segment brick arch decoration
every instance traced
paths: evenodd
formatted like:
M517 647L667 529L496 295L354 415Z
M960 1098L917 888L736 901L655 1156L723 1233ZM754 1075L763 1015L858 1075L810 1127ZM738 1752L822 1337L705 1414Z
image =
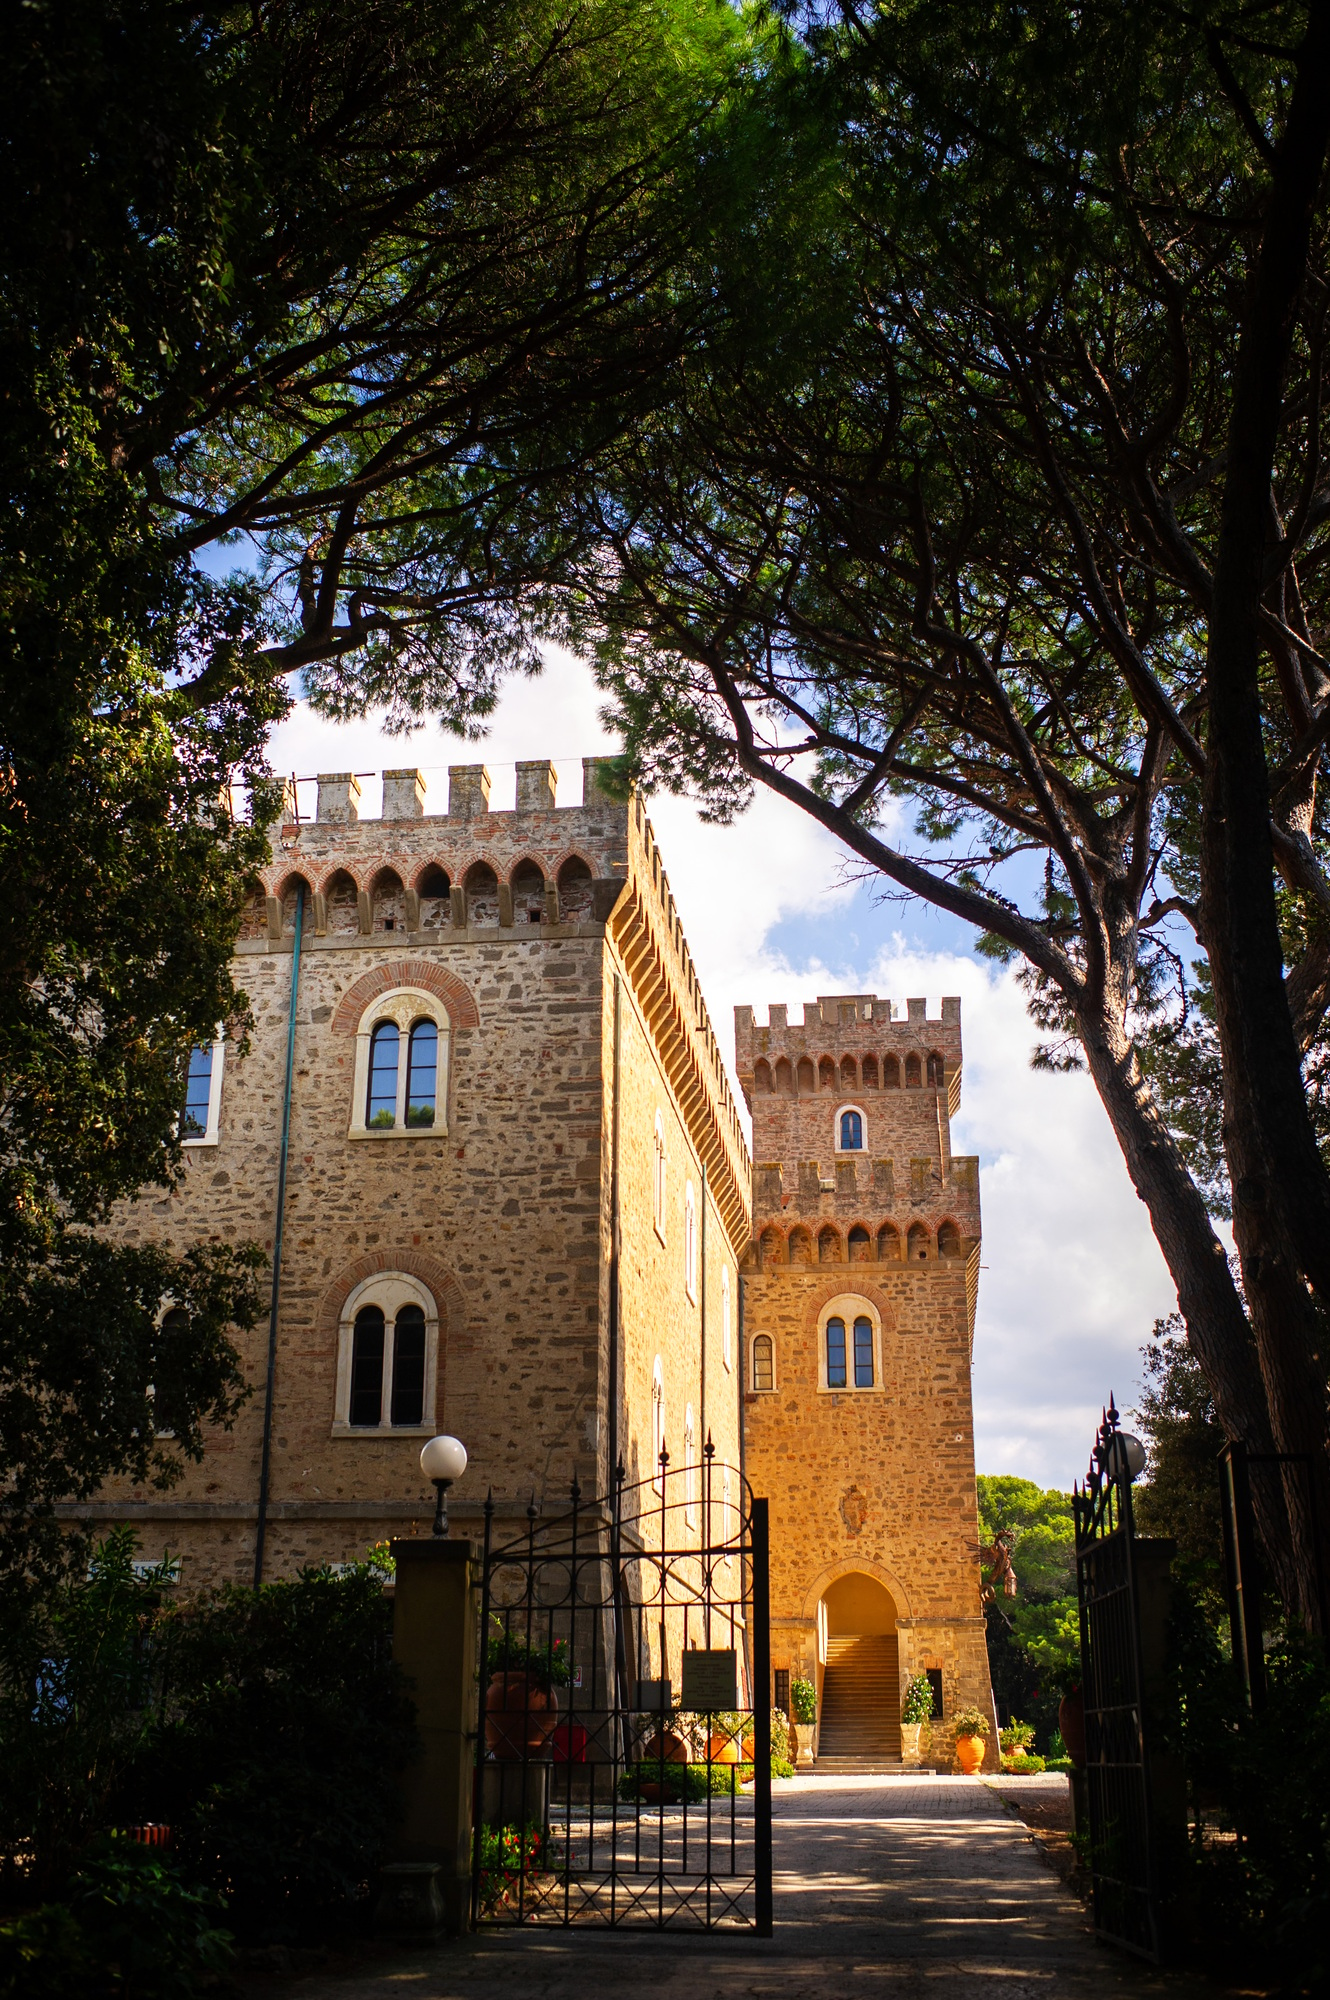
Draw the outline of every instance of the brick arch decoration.
M435 1421L445 1394L446 1363L450 1352L466 1344L469 1329L466 1297L454 1273L437 1259L415 1248L391 1247L364 1255L345 1267L325 1291L316 1314L316 1335L324 1353L335 1358L341 1315L347 1299L357 1286L378 1274L399 1272L417 1278L433 1294L439 1317L439 1339ZM329 1393L334 1392L336 1382L329 1382Z
M805 1332L816 1334L818 1319L823 1309L835 1298L850 1295L864 1297L878 1312L883 1333L895 1333L898 1329L898 1317L895 1305L873 1284L841 1276L816 1287L805 1295Z
M908 1591L900 1576L881 1563L865 1556L854 1556L837 1561L822 1571L809 1587L804 1600L802 1616L808 1622L815 1621L818 1603L832 1585L843 1577L852 1574L863 1574L880 1583L888 1592L896 1606L899 1620L913 1618Z
M354 1035L365 1009L382 994L404 987L417 987L430 993L443 1002L455 1029L479 1026L478 1010L472 992L454 975L443 968L424 960L403 960L380 966L364 974L350 986L339 1002L331 1023L333 1034Z

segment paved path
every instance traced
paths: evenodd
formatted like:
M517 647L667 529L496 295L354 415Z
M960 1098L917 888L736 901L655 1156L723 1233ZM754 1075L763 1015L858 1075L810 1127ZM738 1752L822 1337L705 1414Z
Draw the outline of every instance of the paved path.
M1161 1973L1094 1943L1080 1906L1042 1862L1031 1839L988 1786L976 1779L809 1777L775 1787L775 1936L771 1938L559 1931L493 1931L426 1951L394 1952L359 1973L305 1978L290 1989L295 2000L649 2000L870 2000L1026 2000L1145 1999L1191 2000L1213 1989Z

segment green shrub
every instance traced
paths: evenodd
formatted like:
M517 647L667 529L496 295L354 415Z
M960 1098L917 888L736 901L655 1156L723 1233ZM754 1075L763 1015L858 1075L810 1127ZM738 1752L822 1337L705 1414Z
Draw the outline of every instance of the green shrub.
M231 1585L161 1615L155 1634L162 1680L159 1716L121 1798L121 1821L154 1820L170 1823L184 1872L225 1892L236 1928L246 1937L289 1938L324 1931L329 1919L361 1902L376 1868L395 1808L395 1778L414 1742L414 1715L403 1677L391 1657L391 1616L379 1571L364 1564L339 1576L321 1569L253 1590Z
M1013 1754L1024 1751L1028 1751L1033 1743L1036 1733L1035 1726L1013 1719L1009 1724L999 1730L999 1744L1004 1753Z
M773 1754L771 1762L771 1777L776 1778L788 1779L796 1776L795 1767L786 1759L780 1759Z
M5 2000L66 2000L74 1994L115 1994L127 2000L189 2000L205 1983L228 1969L232 1960L232 1937L217 1921L224 1907L218 1894L188 1888L169 1862L125 1837L109 1836L85 1861L73 1878L65 1897L0 1928L0 1995Z
M814 1683L806 1679L796 1678L791 1685L791 1703L796 1722L803 1726L809 1726L816 1722L816 1689Z
M551 1638L547 1643L531 1642L517 1632L504 1629L500 1618L494 1617L492 1621L495 1627L487 1642L485 1654L485 1680L501 1672L527 1672L538 1687L546 1692L570 1685L571 1673L567 1640Z
M933 1690L926 1674L918 1674L912 1678L907 1687L902 1706L902 1722L908 1725L922 1724L932 1719L933 1705Z
M5 1649L0 1692L0 1851L28 1850L35 1856L26 1883L35 1899L59 1895L88 1843L107 1828L112 1800L149 1736L160 1691L160 1656L153 1640L170 1574L164 1565L138 1576L133 1568L138 1541L130 1528L116 1528L94 1549L86 1573L68 1578L41 1608L39 1623L25 1631L22 1651Z
M1002 1769L1010 1774L1029 1775L1041 1773L1046 1769L1045 1759L1040 1755L1017 1751L1002 1757Z
M479 1834L480 1884L480 1904L483 1915L492 1916L517 1899L523 1878L544 1870L548 1831L536 1821L524 1825L481 1826Z
M991 1722L984 1712L973 1706L968 1706L956 1711L949 1721L949 1728L955 1737L988 1737L991 1733Z

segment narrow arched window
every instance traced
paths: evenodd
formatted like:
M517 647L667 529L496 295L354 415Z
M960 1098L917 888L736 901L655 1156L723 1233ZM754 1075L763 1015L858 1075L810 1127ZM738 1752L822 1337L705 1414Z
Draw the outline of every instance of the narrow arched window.
M214 1052L212 1045L194 1048L190 1056L185 1101L181 1122L181 1138L194 1139L205 1137L208 1129Z
M407 1095L405 1120L407 1127L432 1127L435 1121L438 1056L438 1028L432 1020L419 1020L411 1028L408 1049Z
M752 1357L753 1387L755 1391L770 1391L774 1386L773 1342L769 1335L758 1335L753 1340Z
M866 1317L857 1317L853 1324L854 1348L854 1375L856 1388L871 1388L874 1383L873 1330L871 1321Z
M685 1194L684 1241L685 1284L689 1300L695 1300L697 1295L697 1223L694 1191L691 1181L686 1184Z
M728 1370L732 1365L732 1317L730 1279L728 1267L723 1267L721 1281L722 1327L722 1354L724 1367Z
M652 1397L652 1483L657 1491L662 1491L664 1471L661 1461L665 1448L665 1425L662 1358L657 1356L653 1365Z
M845 1151L862 1149L863 1141L862 1117L858 1111L848 1110L841 1114L840 1125L840 1149Z
M665 1237L666 1184L666 1165L664 1136L661 1118L658 1112L655 1121L653 1141L653 1216L655 1230L663 1242Z
M378 1427L382 1419L384 1349L385 1343L385 1315L380 1307L371 1305L361 1308L356 1317L353 1336L349 1416L351 1426Z
M391 1421L393 1425L418 1425L423 1422L426 1345L426 1323L423 1309L416 1303L401 1307L396 1315L393 1355Z
M827 1384L832 1389L847 1387L847 1359L846 1330L844 1320L838 1317L833 1317L827 1320L826 1329Z
M688 1404L685 1415L684 1445L685 1463L685 1524L692 1529L696 1524L696 1468L695 1435L692 1406Z
M400 1035L397 1025L389 1020L375 1026L371 1039L366 1116L366 1127L373 1129L387 1129L395 1126Z

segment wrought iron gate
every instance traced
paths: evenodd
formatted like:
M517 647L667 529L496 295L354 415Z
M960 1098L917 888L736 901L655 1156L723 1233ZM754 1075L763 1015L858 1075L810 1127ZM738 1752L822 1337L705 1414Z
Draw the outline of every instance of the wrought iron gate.
M574 1483L566 1514L538 1520L533 1506L521 1533L502 1532L486 1504L472 1895L473 1922L771 1931L770 1696L767 1513L737 1472L717 1468L709 1439L701 1465L673 1469L663 1449L656 1479L627 1486L621 1466L612 1497L587 1501Z
M1152 1812L1143 1702L1143 1679L1130 1472L1116 1409L1111 1398L1097 1436L1085 1485L1074 1489L1075 1538L1086 1742L1085 1784L1089 1826L1095 1932L1158 1963L1160 1951Z

